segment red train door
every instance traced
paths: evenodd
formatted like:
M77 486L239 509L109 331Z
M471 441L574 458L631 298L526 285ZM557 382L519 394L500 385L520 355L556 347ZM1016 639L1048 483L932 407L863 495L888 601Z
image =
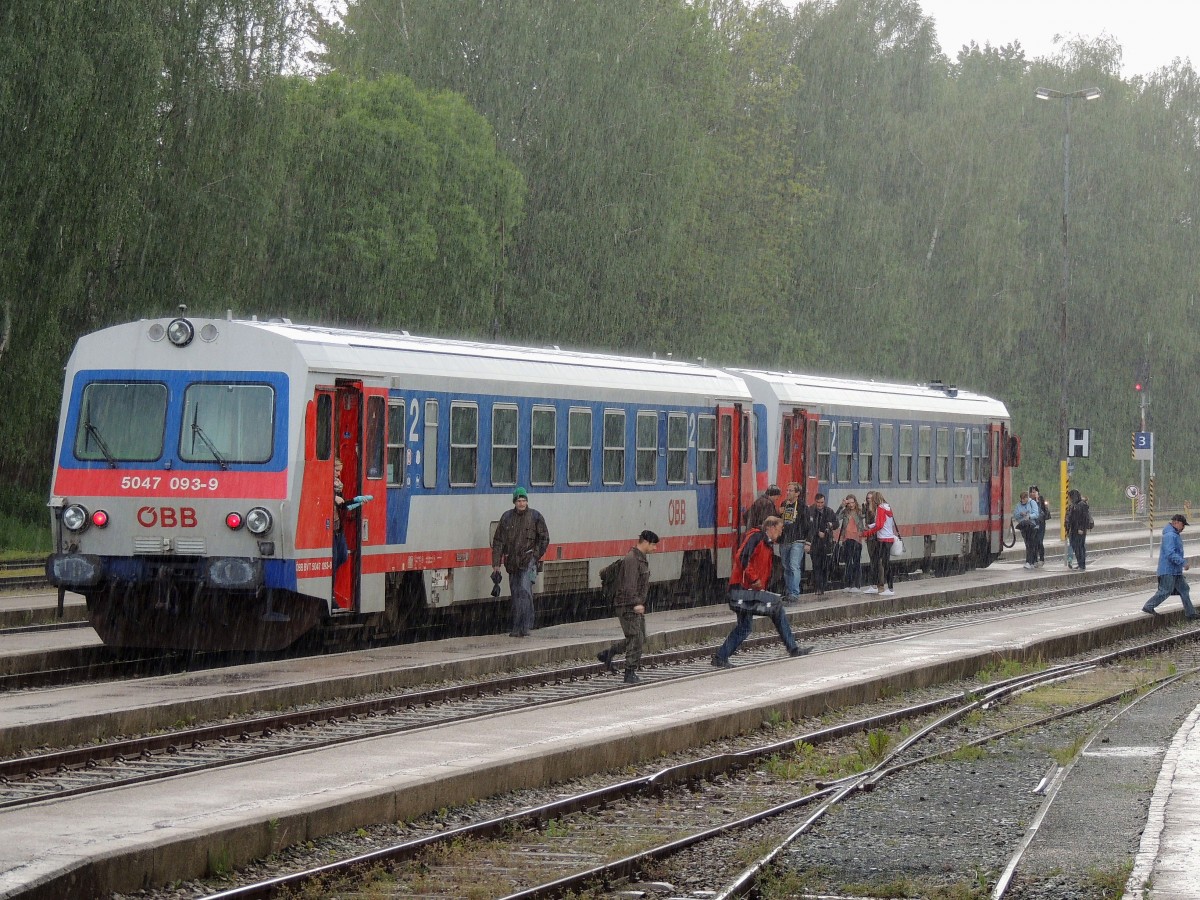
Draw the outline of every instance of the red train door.
M714 548L719 578L729 576L730 554L720 552L721 548L730 544L739 527L743 498L741 490L741 407L735 404L717 406L717 477Z
M988 519L989 547L992 554L998 554L1002 549L1003 529L1007 521L1007 511L1011 491L1008 474L1008 448L1007 432L1002 423L991 423L988 427L987 438L991 469L989 475L989 502Z

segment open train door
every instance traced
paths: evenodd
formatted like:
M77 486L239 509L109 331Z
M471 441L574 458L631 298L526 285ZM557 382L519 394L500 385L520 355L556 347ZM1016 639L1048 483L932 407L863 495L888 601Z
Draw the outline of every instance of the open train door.
M819 490L819 485L816 469L819 413L798 409L794 411L796 438L800 449L794 453L796 479L802 486L805 505L812 505Z
M807 411L796 407L791 413L783 416L780 431L780 455L778 469L779 475L776 482L782 490L786 488L786 484L793 481L801 485L803 497L806 503L810 502L810 487L806 474L806 466L808 455L806 447L806 437L808 429ZM816 482L814 477L811 492L815 496Z
M737 540L741 523L741 512L745 499L741 489L742 471L741 432L742 412L739 404L717 406L718 450L714 553L718 578L726 578L730 575L732 563L732 552L723 552L724 548L729 547Z
M988 446L990 465L988 498L989 506L987 513L989 544L989 552L994 559L1003 548L1003 530L1007 520L1007 512L1010 494L1008 460L1009 443L1007 430L1002 423L990 423L988 427Z

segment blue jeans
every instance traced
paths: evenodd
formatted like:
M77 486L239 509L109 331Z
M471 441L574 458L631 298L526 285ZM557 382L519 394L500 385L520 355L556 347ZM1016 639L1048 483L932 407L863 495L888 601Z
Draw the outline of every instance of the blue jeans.
M737 611L737 623L716 654L717 659L723 662L727 660L750 634L753 628L753 614ZM790 628L790 624L781 606L776 605L770 617L779 635L789 652L795 649L797 645Z
M1183 574L1167 574L1158 576L1158 589L1154 596L1144 604L1143 610L1153 610L1167 598L1177 592L1180 596L1186 617L1190 619L1196 617L1196 611L1190 599L1190 589Z
M780 552L784 573L784 592L786 596L800 596L802 589L802 583L804 568L805 553L803 540L780 545Z
M510 574L510 588L512 600L512 626L510 634L524 636L528 635L534 628L534 611L532 589L537 573L536 562L523 569Z

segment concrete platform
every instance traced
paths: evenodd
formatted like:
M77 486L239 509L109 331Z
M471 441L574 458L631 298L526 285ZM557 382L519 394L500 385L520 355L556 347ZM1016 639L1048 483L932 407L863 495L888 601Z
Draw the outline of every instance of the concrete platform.
M518 787L545 785L601 769L617 767L755 728L772 715L795 719L895 691L968 675L1003 658L1086 649L1119 636L1151 632L1181 618L1178 606L1165 605L1166 616L1152 618L1139 612L1150 585L1145 580L1128 594L1066 609L1029 609L994 623L947 628L936 634L864 648L829 651L775 662L643 685L596 697L356 743L159 783L141 785L0 813L6 837L0 844L0 897L87 898L200 876L218 866L236 866L299 841L372 823L395 821ZM236 670L0 697L0 730L9 735L57 721L74 722L82 739L102 709L149 721L151 709L181 710L246 703L248 690L271 685L283 696L296 691L344 693L347 686L400 677L413 678L590 654L620 634L614 620L543 628L527 641L497 636L468 638L361 653L246 667ZM1003 563L966 576L897 585L896 604L920 594L1010 590L1012 580L1046 584L1098 575L1099 563L1084 574ZM733 624L727 609L709 608L651 615L652 640L687 633L715 644ZM860 594L827 595L820 614L840 604L849 606ZM1109 558L1145 572L1154 562ZM802 620L817 603L800 604L792 620Z

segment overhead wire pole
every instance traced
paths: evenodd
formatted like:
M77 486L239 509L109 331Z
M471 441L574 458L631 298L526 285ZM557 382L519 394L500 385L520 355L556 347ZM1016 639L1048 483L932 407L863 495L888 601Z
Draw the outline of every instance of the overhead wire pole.
M1063 193L1061 235L1062 257L1061 261L1062 277L1059 311L1060 369L1059 428L1060 536L1063 541L1067 540L1066 521L1067 494L1069 489L1068 460L1068 414L1067 410L1068 392L1068 305L1070 277L1068 245L1069 223L1070 109L1072 99L1093 100L1102 96L1098 88L1089 88L1068 92L1039 87L1035 91L1035 97L1045 100L1054 99L1063 99L1064 113L1063 165Z

